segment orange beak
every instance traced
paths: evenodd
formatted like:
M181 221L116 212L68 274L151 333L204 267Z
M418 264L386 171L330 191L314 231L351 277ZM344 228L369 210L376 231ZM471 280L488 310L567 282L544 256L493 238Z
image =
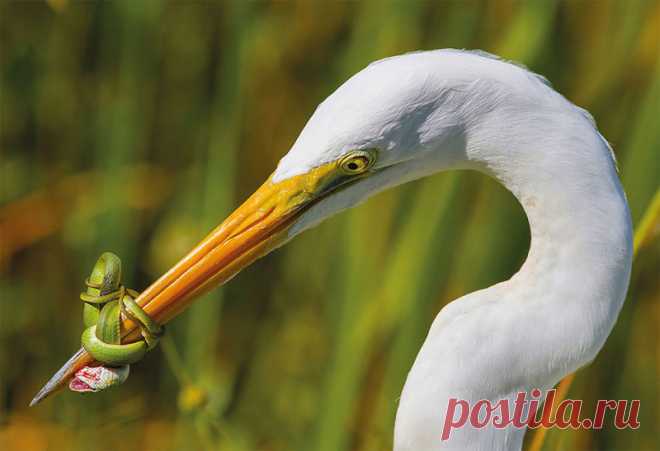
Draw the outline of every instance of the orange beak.
M280 182L272 182L270 177L252 196L173 267L143 292L136 300L149 316L163 325L187 308L197 296L228 281L241 270L253 262L289 240L288 230L300 216L319 200L355 178L348 178L339 170L337 162L331 162ZM79 349L39 392L30 404L34 405L67 384L77 371L87 366L101 365L83 349ZM135 324L126 318L122 325L123 342L130 342L139 339L139 332Z

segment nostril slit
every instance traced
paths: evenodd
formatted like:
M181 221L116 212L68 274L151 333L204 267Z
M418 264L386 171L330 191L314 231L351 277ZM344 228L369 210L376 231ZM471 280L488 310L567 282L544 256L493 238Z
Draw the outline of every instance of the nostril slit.
M228 236L226 240L232 239L240 235L266 219L272 214L275 209L274 205L263 215L262 215L253 221L248 223L247 224Z

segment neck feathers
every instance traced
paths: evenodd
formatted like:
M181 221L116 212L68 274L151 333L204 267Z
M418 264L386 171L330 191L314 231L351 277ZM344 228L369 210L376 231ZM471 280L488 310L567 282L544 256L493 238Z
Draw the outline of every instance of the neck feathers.
M537 99L511 95L509 99L483 115L480 123L469 131L466 152L473 166L496 178L516 196L528 217L531 235L531 243L528 257L520 270L504 287L518 299L527 299L529 309L544 311L558 319L552 330L545 329L539 341L548 352L539 352L539 367L551 370L545 377L550 384L592 360L601 348L614 325L628 289L632 257L632 229L629 211L610 148L589 116L543 84L539 88L544 95Z

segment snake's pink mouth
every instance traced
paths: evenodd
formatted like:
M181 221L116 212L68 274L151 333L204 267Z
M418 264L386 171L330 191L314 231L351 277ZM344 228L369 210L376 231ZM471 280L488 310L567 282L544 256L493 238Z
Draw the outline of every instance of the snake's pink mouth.
M83 392L91 392L95 391L91 388L91 386L76 377L75 377L70 381L69 385L69 389L72 391L85 393Z
M83 393L98 392L119 384L123 383L129 375L129 365L119 367L108 367L104 366L84 367L75 373L75 375L68 384L71 391Z
M98 383L100 382L100 375L98 371L94 371L94 368L84 367L76 373L75 377L70 381L69 385L69 389L75 392L92 392L96 391L89 382L94 381Z

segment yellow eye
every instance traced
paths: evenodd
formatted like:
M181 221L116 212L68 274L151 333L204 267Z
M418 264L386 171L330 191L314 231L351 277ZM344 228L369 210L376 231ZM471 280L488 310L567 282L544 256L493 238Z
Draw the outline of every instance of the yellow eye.
M343 172L350 175L355 175L364 173L372 166L375 161L375 151L371 150L352 151L341 159L339 165Z

